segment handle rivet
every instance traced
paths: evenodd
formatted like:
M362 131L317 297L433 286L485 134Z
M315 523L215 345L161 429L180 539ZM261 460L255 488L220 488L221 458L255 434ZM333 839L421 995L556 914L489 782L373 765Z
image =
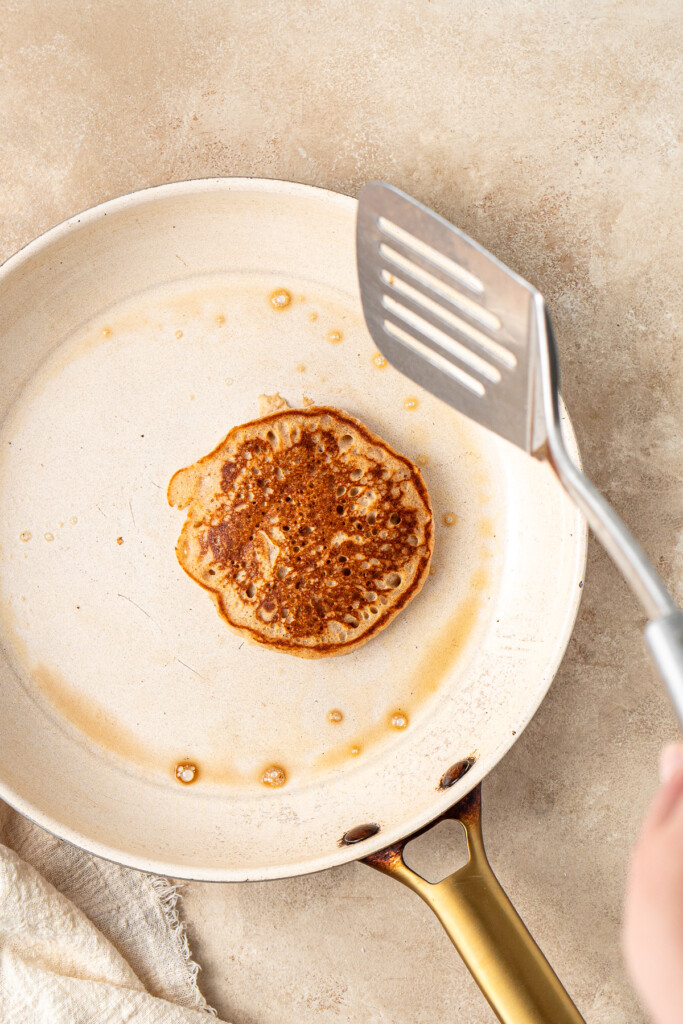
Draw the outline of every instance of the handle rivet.
M374 823L367 823L352 828L343 834L340 845L352 845L363 841L375 835L381 831L381 825Z
M470 754L470 756L455 763L445 772L441 778L439 785L439 789L446 789L451 787L465 775L476 762L476 756Z

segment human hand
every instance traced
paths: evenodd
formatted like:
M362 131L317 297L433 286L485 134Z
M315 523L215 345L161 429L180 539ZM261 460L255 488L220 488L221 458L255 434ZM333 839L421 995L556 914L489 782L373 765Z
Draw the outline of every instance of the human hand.
M683 1024L683 743L665 748L660 758L660 776L662 784L651 805L632 856L626 895L623 934L624 951L632 979L644 1006L652 1016L653 1024Z

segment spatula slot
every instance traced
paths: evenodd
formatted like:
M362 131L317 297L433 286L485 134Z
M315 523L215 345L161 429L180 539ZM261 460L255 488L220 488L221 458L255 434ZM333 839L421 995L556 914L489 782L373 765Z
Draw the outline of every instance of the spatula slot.
M418 314L390 296L384 295L381 300L385 308L390 312L439 346L443 351L464 363L473 370L494 383L499 383L501 379L501 374L498 368L488 362L452 336L447 334Z
M483 398L486 394L486 389L481 382L451 362L444 356L430 348L391 320L385 319L382 325L388 334L431 364L436 369L446 374L449 378L463 386L475 396Z
M502 326L501 320L493 313L487 310L482 306L428 271L389 245L383 242L379 248L384 261L400 269L417 281L479 321L491 330L499 330ZM386 271L387 277L391 276L390 271Z
M407 299L411 303L420 307L442 320L445 324L464 335L469 341L473 341L485 350L487 354L501 362L510 369L514 369L518 363L515 354L427 295L395 275L382 270L382 278L387 286ZM478 361L484 363L486 362L468 348L465 350L473 356L472 366ZM495 371L496 375L492 379L499 380L501 375ZM461 357L468 359L460 353Z
M380 231L384 234L400 242L407 248L420 255L431 263L445 271L451 276L478 294L484 293L484 286L480 279L459 264L386 218L380 216L377 223Z

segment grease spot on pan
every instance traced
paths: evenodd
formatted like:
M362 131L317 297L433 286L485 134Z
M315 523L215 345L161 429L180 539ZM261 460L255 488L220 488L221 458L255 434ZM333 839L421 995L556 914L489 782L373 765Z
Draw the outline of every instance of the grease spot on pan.
M198 773L196 765L187 762L183 763L179 763L175 769L175 776L178 781L185 785L188 785L196 781Z
M490 585L491 579L487 571L481 566L470 577L468 595L461 601L447 626L430 646L420 663L414 677L414 685L420 694L434 693L452 668L477 624L483 611L484 605L483 594Z
M287 781L287 775L285 769L278 765L271 765L263 771L260 780L263 785L270 788L278 788L284 785Z
M70 683L56 670L42 664L32 666L31 677L56 711L89 740L129 762L133 762L156 773L162 760L161 755L139 739L126 725L97 702L88 697Z
M480 520L479 525L479 535L486 539L492 539L496 536L495 529L495 524L492 518L485 517Z
M292 301L292 297L290 292L283 288L280 288L273 291L270 295L270 303L273 308L277 310L282 310L288 307Z

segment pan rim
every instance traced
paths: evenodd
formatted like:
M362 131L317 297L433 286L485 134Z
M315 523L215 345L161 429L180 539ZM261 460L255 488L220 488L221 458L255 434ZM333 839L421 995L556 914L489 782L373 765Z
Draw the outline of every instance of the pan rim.
M465 776L424 811L416 813L409 821L384 829L361 844L362 848L351 845L336 853L331 864L329 854L315 859L244 870L189 869L170 860L132 854L115 846L86 837L50 815L39 812L0 781L0 797L34 823L73 845L103 858L138 870L198 881L240 881L273 879L313 873L361 858L378 851L428 824L468 793L495 767L521 735L545 697L554 679L573 631L582 594L578 582L583 578L587 555L587 526L579 514L572 576L577 583L566 609L546 673L546 685L538 687L528 704L519 710L516 721L511 721L507 739L486 755L485 764L478 760ZM11 255L0 267L0 281L56 241L115 212L167 196L216 191L251 191L306 197L317 196L350 213L355 210L356 200L351 196L320 187L277 179L250 177L210 177L154 185L112 198L76 214L49 228ZM572 456L580 461L574 432L567 417L567 443Z
M357 200L348 194L300 182L271 178L218 176L174 181L156 185L152 185L113 197L77 212L51 226L27 242L0 263L0 280L5 273L14 270L38 253L50 243L63 237L80 226L89 224L115 211L136 205L154 197L222 189L235 192L241 188L246 191L296 194L298 192L303 196L315 193L350 209L356 206Z

